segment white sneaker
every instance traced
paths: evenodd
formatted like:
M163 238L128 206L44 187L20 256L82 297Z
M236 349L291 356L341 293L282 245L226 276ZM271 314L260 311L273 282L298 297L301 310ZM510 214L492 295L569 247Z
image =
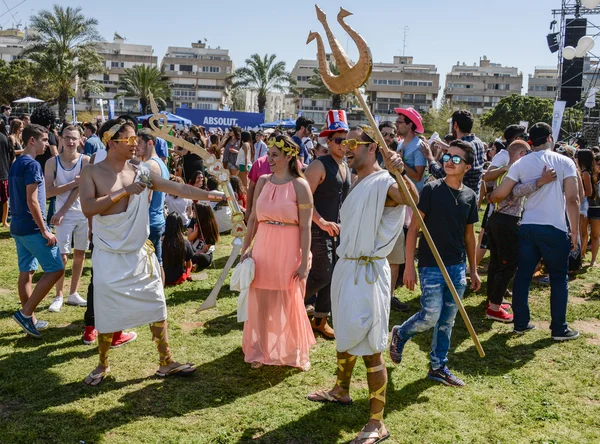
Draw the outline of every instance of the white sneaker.
M78 293L74 293L74 294L69 295L66 303L69 305L74 305L82 307L86 307L87 305L87 301L82 298Z
M61 296L56 296L54 300L51 304L48 309L49 312L60 312L61 309L63 304L63 297Z

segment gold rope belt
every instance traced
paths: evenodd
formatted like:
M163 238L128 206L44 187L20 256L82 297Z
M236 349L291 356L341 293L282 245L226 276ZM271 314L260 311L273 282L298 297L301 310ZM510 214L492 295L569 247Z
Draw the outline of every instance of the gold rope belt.
M147 255L147 259L149 264L150 270L150 276L148 277L152 277L153 273L153 268L152 255L155 251L155 249L153 243L148 239L147 239L144 245Z
M298 224L292 223L288 223L276 221L268 220L259 221L259 222L271 225L284 226L298 226Z
M357 285L358 269L359 266L365 266L366 268L365 278L366 282L372 285L376 283L379 277L379 275L374 265L375 261L381 260L386 258L381 257L377 257L361 256L362 257L354 258L344 257L344 259L357 262L356 264L354 284ZM375 278L371 281L369 278L369 274L372 274Z

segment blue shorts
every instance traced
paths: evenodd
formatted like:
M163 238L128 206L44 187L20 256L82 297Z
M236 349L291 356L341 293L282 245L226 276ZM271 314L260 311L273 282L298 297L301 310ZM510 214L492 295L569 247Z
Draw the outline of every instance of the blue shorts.
M165 232L165 225L158 227L154 227L150 226L150 230L149 239L152 243L154 247L156 255L160 265L162 266L163 263L162 258L162 237Z
M65 269L57 243L51 247L47 246L47 240L39 233L34 234L22 236L12 235L15 241L17 249L19 272L26 272L37 271L39 263L45 273L55 272Z

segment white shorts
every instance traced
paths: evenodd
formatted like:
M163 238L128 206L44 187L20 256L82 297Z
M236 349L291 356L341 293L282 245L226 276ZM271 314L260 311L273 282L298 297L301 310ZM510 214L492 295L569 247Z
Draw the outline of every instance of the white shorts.
M71 245L73 244L75 250L80 250L84 251L89 248L88 229L88 220L80 215L70 215L68 212L59 225L55 227L57 241L61 254L71 254Z

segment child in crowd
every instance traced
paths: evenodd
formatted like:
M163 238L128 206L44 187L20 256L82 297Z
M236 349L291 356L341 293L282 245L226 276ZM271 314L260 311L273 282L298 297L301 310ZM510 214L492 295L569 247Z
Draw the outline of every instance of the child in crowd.
M192 262L196 267L196 273L205 269L212 263L214 247L220 239L218 226L214 214L210 205L205 203L198 203L194 205L195 217L193 227L188 232L188 239L192 246L193 252Z

